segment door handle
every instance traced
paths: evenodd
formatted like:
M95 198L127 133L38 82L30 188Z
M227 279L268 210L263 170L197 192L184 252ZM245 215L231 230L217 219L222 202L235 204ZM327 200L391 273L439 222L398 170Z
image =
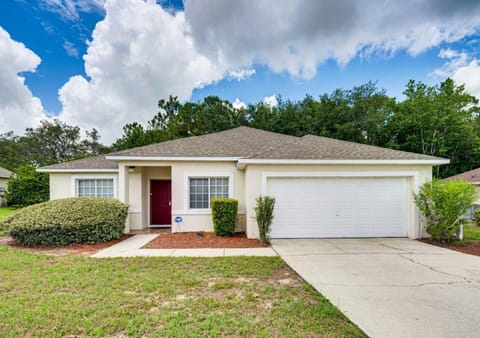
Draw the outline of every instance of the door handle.
M172 204L170 200L169 202L169 206L173 205Z

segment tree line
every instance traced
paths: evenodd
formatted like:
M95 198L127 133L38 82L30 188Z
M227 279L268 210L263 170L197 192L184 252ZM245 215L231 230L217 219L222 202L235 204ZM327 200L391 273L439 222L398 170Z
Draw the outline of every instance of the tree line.
M182 103L174 96L158 101L159 112L150 119L145 126L137 122L126 124L123 128L123 134L110 146L102 145L97 130L88 131L83 138L80 129L57 120L43 122L36 128L27 129L25 135L19 136L9 133L0 135L0 166L13 170L23 165L41 166L70 160L179 138L206 134L241 126L247 126L297 136L311 134L452 159L451 163L437 168L434 174L439 177L449 176L474 168L480 164L480 125L478 100L467 92L463 86L455 84L453 80L447 79L437 85L430 86L418 81L409 80L404 92L405 97L401 102L387 95L385 90L377 87L376 83L371 82L349 89L337 89L331 93L321 95L317 98L307 94L302 100L285 100L278 96L278 105L273 107L261 102L239 109L233 107L232 103L215 96L209 96L200 101Z

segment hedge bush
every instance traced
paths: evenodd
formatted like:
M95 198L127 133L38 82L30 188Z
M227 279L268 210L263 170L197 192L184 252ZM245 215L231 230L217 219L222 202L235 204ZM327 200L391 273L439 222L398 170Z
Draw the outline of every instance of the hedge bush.
M260 239L263 244L270 244L270 239L269 235L271 226L273 222L273 215L275 203L275 198L270 196L259 196L256 200L256 207L254 208L256 215L256 220L258 225L259 231Z
M426 230L431 236L433 240L444 242L451 242L458 239L457 235L460 227L465 221L463 217L475 200L475 187L470 183L460 180L442 180L435 179L424 183L420 188L418 193L414 194L415 202L422 214L426 225Z
M478 225L480 225L480 208L478 208L474 210L473 215L473 221Z
M49 179L48 174L36 172L36 168L30 165L26 165L16 169L16 175L11 177L8 182L7 192L5 198L9 206L22 207L38 203L48 201L49 197Z
M66 245L72 243L98 243L120 238L123 231L128 211L128 206L114 199L80 197L54 200L30 206L23 209L0 222L0 229L7 233L17 242L24 245Z
M234 199L226 198L213 198L211 202L212 215L214 228L214 233L219 236L230 236L234 235L238 208L238 201Z

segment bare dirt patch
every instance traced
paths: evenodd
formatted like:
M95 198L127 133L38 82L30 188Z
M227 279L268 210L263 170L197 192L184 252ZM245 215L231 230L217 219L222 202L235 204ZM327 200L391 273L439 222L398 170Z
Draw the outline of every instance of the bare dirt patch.
M118 239L102 243L92 244L79 244L75 243L64 246L27 246L21 245L15 242L12 238L8 237L0 237L0 246L6 246L18 249L26 250L32 252L36 253L40 253L58 256L63 256L68 254L81 255L91 255L101 250L111 246L120 242L132 236L124 234Z
M265 247L258 239L248 239L244 233L237 233L231 237L225 237L217 236L213 233L207 232L198 233L194 232L184 232L178 233L162 234L144 246L144 248L167 249L196 248L252 248Z
M461 252L473 255L480 256L480 241L469 240L465 240L463 244L463 245L456 244L450 243L445 243L437 242L427 238L423 239L421 239L422 242L441 247Z

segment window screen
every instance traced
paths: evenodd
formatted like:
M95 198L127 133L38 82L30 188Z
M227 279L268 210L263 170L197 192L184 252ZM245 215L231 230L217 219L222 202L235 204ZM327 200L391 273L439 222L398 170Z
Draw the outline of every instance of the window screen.
M229 198L229 177L211 177L209 178L190 178L189 182L190 188L190 208L195 209L208 209L210 206L210 200L213 198Z

